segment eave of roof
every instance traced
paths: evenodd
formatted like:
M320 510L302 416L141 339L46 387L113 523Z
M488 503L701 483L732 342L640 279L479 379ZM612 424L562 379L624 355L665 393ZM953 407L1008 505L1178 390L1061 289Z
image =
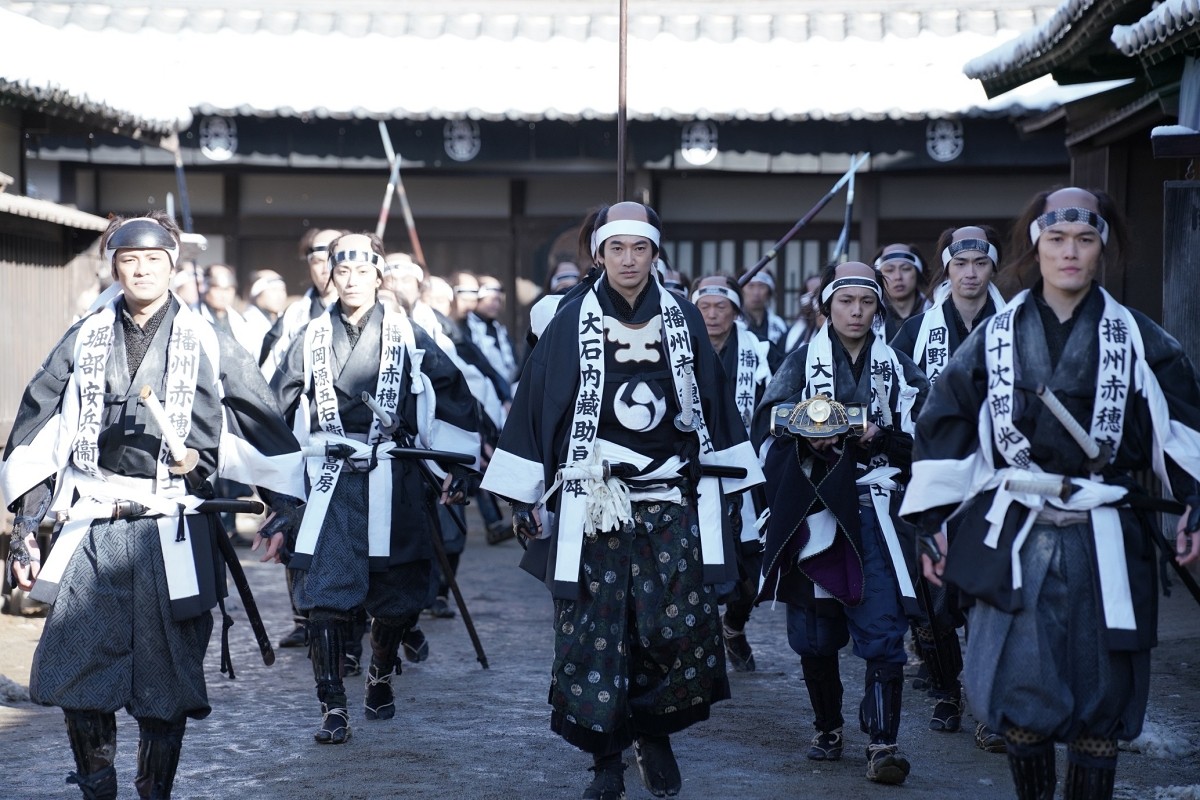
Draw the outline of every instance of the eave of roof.
M113 107L103 102L96 102L55 85L34 85L31 80L13 81L0 77L0 106L6 105L39 112L58 118L81 123L96 129L140 140L157 143L174 134L179 126L190 124L190 119L158 120L148 119L126 110Z
M1113 28L1110 40L1124 55L1139 58L1146 66L1151 66L1180 53L1200 49L1200 0L1165 0L1139 20L1131 25L1118 25Z
M1069 147L1075 147L1094 139L1115 138L1110 132L1119 129L1128 128L1132 120L1138 120L1137 126L1143 130L1147 120L1151 124L1159 122L1166 117L1162 109L1162 98L1158 92L1149 92L1134 100L1110 111L1077 130L1070 131L1064 142Z
M143 119L184 119L193 109L203 114L386 119L573 120L614 119L617 113L617 44L594 36L582 42L562 35L543 40L443 35L439 37L290 33L187 30L171 34L152 29L87 31L75 25L58 30L0 7L0 29L21 23L8 47L0 48L0 75L36 86L63 86L111 107L137 109ZM1050 80L991 101L961 70L963 62L995 41L993 35L965 32L944 35L922 29L910 36L831 38L815 36L799 44L783 37L764 42L742 37L726 43L710 38L686 40L672 33L628 40L628 118L635 120L912 120L949 117L1020 117L1064 102Z
M609 0L444 0L398 4L390 0L228 0L216 7L208 0L185 0L85 2L0 0L0 6L57 28L77 26L84 30L117 32L212 33L227 29L242 34L268 33L278 35L301 33L363 37L371 34L432 39L444 37L546 40L561 37L580 42L595 39L616 42L619 24L617 4ZM878 39L886 35L913 36L924 30L946 35L962 32L990 34L1000 30L1024 30L1047 18L1055 4L1046 0L967 0L845 0L833 11L825 0L641 0L628 9L629 36L646 40L667 33L688 42L704 39L727 42L742 38L760 42L779 40L798 42L819 36L837 41L851 37Z
M75 208L40 199L0 192L0 213L4 213L47 222L83 230L104 231L109 223L105 218L81 211Z
M1134 76L1136 67L1132 62L1124 71L1119 62L1105 57L1118 55L1108 39L1114 24L1133 20L1150 8L1150 0L1065 0L1047 22L969 61L963 69L968 76L981 81L989 97L994 97L1039 77L1061 70L1073 73L1073 80L1082 74L1089 80L1111 79ZM1083 57L1084 63L1074 66L1069 62ZM1096 72L1095 68L1102 64L1104 68Z

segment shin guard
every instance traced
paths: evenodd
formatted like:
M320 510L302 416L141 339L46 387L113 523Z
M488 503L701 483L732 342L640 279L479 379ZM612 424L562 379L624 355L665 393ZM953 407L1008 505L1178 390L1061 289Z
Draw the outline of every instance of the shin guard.
M1018 800L1053 800L1056 782L1055 753L1053 742L1021 728L1010 728L1005 733L1009 766Z
M345 690L342 677L346 637L350 622L345 618L330 617L314 613L309 619L309 635L310 657L312 662L318 698L323 704L333 707L345 707L346 702Z
M1063 800L1111 800L1114 794L1115 774L1117 758L1117 744L1115 740L1082 736L1068 744L1068 761Z
M842 711L843 687L840 676L837 654L830 656L801 656L802 671L814 714L814 725L818 732L831 732L841 729L844 723Z
M76 771L68 776L67 782L79 786L86 800L116 800L118 794L116 774L113 764L116 751L116 725L115 714L92 711L63 710L70 744L76 765Z
M868 660L867 666L864 697L860 706L860 726L862 731L870 736L872 744L896 744L898 734L903 686L903 664Z
M135 786L140 800L169 800L179 760L186 723L186 717L175 722L148 718L138 718L140 732L137 756L137 775L135 779Z

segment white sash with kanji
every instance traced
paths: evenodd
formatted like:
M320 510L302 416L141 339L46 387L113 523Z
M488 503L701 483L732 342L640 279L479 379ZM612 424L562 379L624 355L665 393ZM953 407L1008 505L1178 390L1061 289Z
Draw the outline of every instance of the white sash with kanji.
M738 323L734 328L737 338L737 361L734 390L736 406L748 436L757 395L756 387L768 383L772 377L767 357L770 343L762 340ZM751 495L747 493L742 497L740 541L753 541L759 539L759 529L757 523L759 516Z
M578 318L578 337L580 376L571 425L568 431L567 462L561 473L561 495L559 504L557 552L554 573L556 581L573 583L578 581L585 532L597 530L597 520L621 516L617 514L596 515L589 512L589 504L594 502L597 481L575 476L594 472L601 466L596 463L596 440L604 381L604 315L597 296L597 287L583 297ZM685 376L694 370L694 358L686 318L671 292L659 290L659 294L666 355L671 368L677 398L681 408L691 407L697 424L702 463L710 463L715 451L703 414L697 382ZM696 490L702 555L705 566L724 569L724 556L720 478L702 477ZM605 490L620 492L621 486L610 488ZM684 396L689 385L691 396Z
M1130 630L1136 629L1121 527L1117 510L1103 505L1112 501L1106 494L1097 493L1095 502L1082 507L1078 495L1066 504L1008 492L1005 480L1043 472L1030 458L1030 442L1013 422L1015 370L1014 362L1016 315L1024 309L1029 292L1025 290L988 321L986 331L986 362L988 374L987 406L992 412L991 442L980 442L985 447L992 444L1010 466L990 482L997 492L986 518L991 524L984 544L997 548L1005 514L1013 501L1025 506L1029 510L1012 546L1011 563L1014 590L1023 586L1020 552L1043 505L1089 511L1096 545L1101 591L1107 628ZM1104 306L1098 326L1099 353L1094 406L1089 435L1097 443L1109 443L1113 458L1119 449L1123 433L1124 411L1131 386L1135 339L1140 346L1140 334L1131 313L1101 288ZM1092 482L1103 482L1099 475L1092 475Z
M333 305L328 311L312 321L305 331L304 361L306 385L315 407L316 431L299 436L302 446L346 444L360 454L364 444L347 435L342 425L334 383L336 379L333 357L333 318L339 306ZM374 400L394 418L400 399L398 389L402 381L401 369L407 352L410 372L410 391L418 397L419 429L424 432L430 428L432 390L426 392L428 379L419 371L425 351L416 349L411 324L404 315L385 308L380 351L380 363ZM310 486L308 502L297 538L296 553L309 556L313 554L345 460L329 455L310 455L307 460L307 472ZM370 506L368 510L369 557L387 557L390 553L393 476L385 459L381 465L371 470L368 479ZM378 415L373 417L365 446L382 455L396 445L384 432Z
M915 429L912 411L919 390L908 385L902 368L893 350L884 343L881 336L875 335L869 352L872 387L869 418L882 427L895 428L896 421L890 404L893 390L898 388L896 413L899 417L898 428L911 435ZM871 459L868 473L857 481L859 485L868 486L876 515L902 595L915 600L915 592L891 513L891 493L899 487L892 479L900 470L890 466L886 457L881 455ZM817 331L810 342L806 356L806 377L805 396L810 397L822 392L836 401L830 324Z
M70 559L94 520L111 516L112 502L131 500L147 506L157 519L169 595L172 600L195 596L199 593L193 551L179 517L188 505L198 504L200 498L190 497L183 476L169 473L172 461L166 437L162 438L154 481L139 482L138 488L107 474L98 466L98 440L103 422L107 362L111 355L121 292L96 312L85 319L76 336L74 367L63 396L59 429L73 434L49 512L69 517L55 539L55 545L39 575L37 595L54 597ZM214 376L220 374L219 344L210 325L180 302L172 324L167 353L165 392L160 400L175 434L185 442L190 432L200 359L209 359ZM95 511L107 507L108 515Z
M934 291L934 305L923 314L920 327L914 341L913 361L923 368L932 386L945 368L950 356L948 323L946 317L946 304L952 302L949 281L945 281ZM997 309L1004 307L1004 300L998 289L989 281L987 289L990 298Z

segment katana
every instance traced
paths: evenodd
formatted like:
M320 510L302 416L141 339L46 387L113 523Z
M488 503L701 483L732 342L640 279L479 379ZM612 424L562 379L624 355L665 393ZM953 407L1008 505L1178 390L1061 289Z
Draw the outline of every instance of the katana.
M224 559L256 639L264 665L271 666L275 661L275 655L267 632L244 570L229 538L218 523L214 535L218 549ZM202 502L195 510L199 513L240 513L261 514L265 510L262 502L231 499L215 499ZM225 665L230 679L235 679L231 659ZM232 625L232 618L227 617L228 621L222 633L224 643L227 628Z
M480 639L456 579L454 571L446 553L439 530L434 529L431 533L433 548L444 577L454 597L478 660L484 670L489 669L489 664ZM442 486L422 459L427 456L418 456L416 463L422 476L433 491L439 495L442 491ZM451 510L448 514L465 538L468 532L462 522ZM437 519L436 508L431 502L430 513L433 520ZM406 452L414 448L404 448Z
M751 267L738 280L739 286L745 286L754 276L777 256L780 248L784 246L824 208L851 179L858 168L868 160L869 152L853 157L850 167L824 196L802 217L795 224L782 238L778 241Z
M194 449L188 447L172 426L162 405L149 385L144 385L140 391L139 397L162 432L173 464L167 468L172 475L184 475L191 472L197 466L199 453Z
M381 432L385 435L390 437L398 428L398 417L381 406L375 398L368 391L363 391L360 396L361 401L366 405L379 420Z
M1110 445L1096 442L1062 404L1050 388L1043 384L1038 384L1035 390L1035 394L1081 449L1087 458L1086 466L1089 472L1098 473L1110 462L1112 454Z
M1011 493L1030 494L1046 497L1053 497L1065 502L1078 489L1065 475L1061 480L1048 478L1023 480L1019 479L1009 479L1004 482L1004 488Z
M489 669L487 658L451 566L442 541L440 531L433 530L430 537L434 552L461 614L482 669ZM443 493L442 486L424 461L431 460L446 464L474 465L476 460L472 455L408 447L397 447L387 451L390 458L408 458L415 462L422 476L436 495ZM369 392L364 391L361 396L362 401L380 420L381 428L393 436L398 428L398 419L381 407ZM465 537L467 533L460 520L451 512L451 517ZM437 521L436 506L430 509L431 519Z
M684 397L680 411L676 416L674 422L677 429L686 433L695 432L699 427L699 423L695 416L695 411L693 403L694 385L694 369L691 363L683 365Z
M441 463L449 463L470 466L475 465L475 458L467 454L431 449L398 446L386 450L385 457L398 458L426 459ZM355 458L356 450L352 445L341 443L326 443L303 447L300 454L306 458L330 458L347 460ZM370 458L370 453L364 453L361 458Z
M1066 501L1077 489L1068 477L1060 479L1048 479L1010 480L1005 481L1005 488L1012 492L1025 493L1057 498ZM1127 493L1120 503L1136 511L1147 511L1178 515L1182 515L1187 508L1182 504L1165 498L1157 498L1135 493ZM1196 602L1200 604L1200 585L1185 567L1180 566L1165 537L1151 530L1149 536L1160 551L1163 560L1169 562L1180 580L1188 590ZM1165 581L1166 575L1164 571L1163 576Z

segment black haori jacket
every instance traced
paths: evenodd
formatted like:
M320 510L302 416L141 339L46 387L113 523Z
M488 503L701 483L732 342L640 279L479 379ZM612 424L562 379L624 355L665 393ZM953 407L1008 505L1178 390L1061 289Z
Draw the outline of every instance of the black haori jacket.
M232 338L218 331L220 373L215 375L211 360L201 353L190 431L184 444L198 451L199 462L189 477L198 486L221 471L219 475L295 497L302 495L301 464L296 440L282 418L252 357ZM132 478L154 478L161 445L161 431L139 402L139 389L148 383L162 399L171 390L166 385L168 343L180 305L174 297L135 375L129 376L120 314L114 322L114 337L105 372L104 416L98 440L98 466L109 473ZM63 400L73 370L77 335L85 320L79 320L54 347L22 396L4 456L4 482L5 500L14 508L28 488L47 479L56 481L68 464L55 456L54 433L63 422ZM182 516L188 527L199 590L197 595L171 599L173 617L180 620L208 612L226 592L224 567L212 536L225 534L203 514ZM228 438L222 442L222 416Z
M894 420L890 429L875 417L871 419L883 429L869 451L852 444L846 445L844 457L816 455L807 444L786 434L773 440L768 430L773 406L784 401L799 402L806 398L806 361L810 345L806 343L787 357L771 381L755 414L751 435L764 459L767 500L771 513L766 527L762 586L757 602L774 599L816 609L823 614L837 613L837 604L858 605L865 591L857 480L876 466L891 466L902 470L894 481L902 488L892 492L888 502L900 550L900 561L887 559L899 583L903 571L911 581L915 574L915 530L895 520L908 466L911 436L900 429L900 381L894 381L888 403ZM840 403L870 403L873 392L871 370L871 337L864 346L862 374L856 379L845 349L834 333L832 339L834 399ZM827 508L837 520L837 531L828 548L800 561L799 557L811 538L808 518ZM911 413L915 417L920 413L929 387L923 372L902 352L894 352L906 384L916 391ZM917 612L913 598L903 597L908 613ZM831 598L818 598L814 588L819 584Z
M917 424L912 482L900 511L923 529L934 530L952 514L961 520L947 560L945 578L968 595L1011 613L1021 608L1021 591L1013 587L1012 549L1026 510L1015 502L1007 509L995 548L984 543L991 524L985 519L998 489L973 494L973 477L1010 467L991 439L981 446L981 427L988 414L987 324L981 324L965 341L935 384ZM1039 306L1039 286L1026 296L1013 328L1014 359L1013 423L1030 443L1030 459L1037 468L1054 475L1090 478L1082 449L1030 390L1040 381L1051 389L1086 431L1097 401L1097 375L1101 345L1098 330L1104 309L1103 296L1096 285L1077 309L1074 325L1057 364L1052 367ZM1143 493L1134 476L1159 463L1175 497L1182 501L1195 492L1200 450L1200 389L1192 366L1176 340L1142 314L1128 308L1144 342L1144 364L1157 382L1135 378L1125 397L1123 435L1114 459L1099 476L1104 484L1128 486L1132 493ZM1120 510L1120 524L1136 630L1109 628L1107 640L1111 649L1142 650L1155 645L1157 616L1155 546L1149 537L1162 535L1153 514ZM1154 425L1149 404L1158 403L1170 425ZM1093 542L1093 568L1100 570Z
M452 361L420 327L412 323L414 348L425 352L419 367L436 399L432 431L421 431L416 397L412 392L411 359L406 351L398 366L399 380L397 384L399 428L395 435L400 446L419 447L418 432L431 438L430 448L470 455L478 459L480 444L476 402L463 375ZM334 386L341 421L347 434L367 435L375 415L361 400L362 392L377 393L383 343L384 306L377 302L367 315L358 340L352 345L341 318L341 305L334 302L324 314L331 315ZM430 496L432 490L411 459L392 459L377 468L390 470L393 481L390 508L385 510L391 527L388 554L371 558L371 571L385 571L391 566L434 558L430 535L436 520L431 513ZM270 384L282 412L294 428L318 432L317 405L312 396L315 389L306 378L304 361L307 325L297 332ZM308 570L313 554L295 552L289 567ZM296 419L303 395L308 395L308 421ZM454 466L451 472L465 476L472 468ZM334 526L327 516L321 531Z
M496 453L492 456L482 487L512 501L535 504L554 481L560 466L568 462L568 437L580 382L579 319L586 292L596 292L606 316L614 313L601 281L566 296L526 362ZM724 493L740 492L762 481L761 473L734 403L733 388L710 344L701 314L692 303L680 299L679 306L685 318L695 362L695 382L715 452L710 462L748 468L746 480L721 479ZM530 542L521 567L543 581L557 598L578 599L581 585L553 579L558 539L556 530L547 538ZM731 520L725 517L723 574L714 576L706 565L705 583L720 583L738 579ZM696 486L700 449L696 433L680 434L681 449L690 460L692 486ZM658 314L660 289L653 278L635 321ZM547 499L547 510L558 509L558 492ZM670 414L679 409L676 400L669 397Z

